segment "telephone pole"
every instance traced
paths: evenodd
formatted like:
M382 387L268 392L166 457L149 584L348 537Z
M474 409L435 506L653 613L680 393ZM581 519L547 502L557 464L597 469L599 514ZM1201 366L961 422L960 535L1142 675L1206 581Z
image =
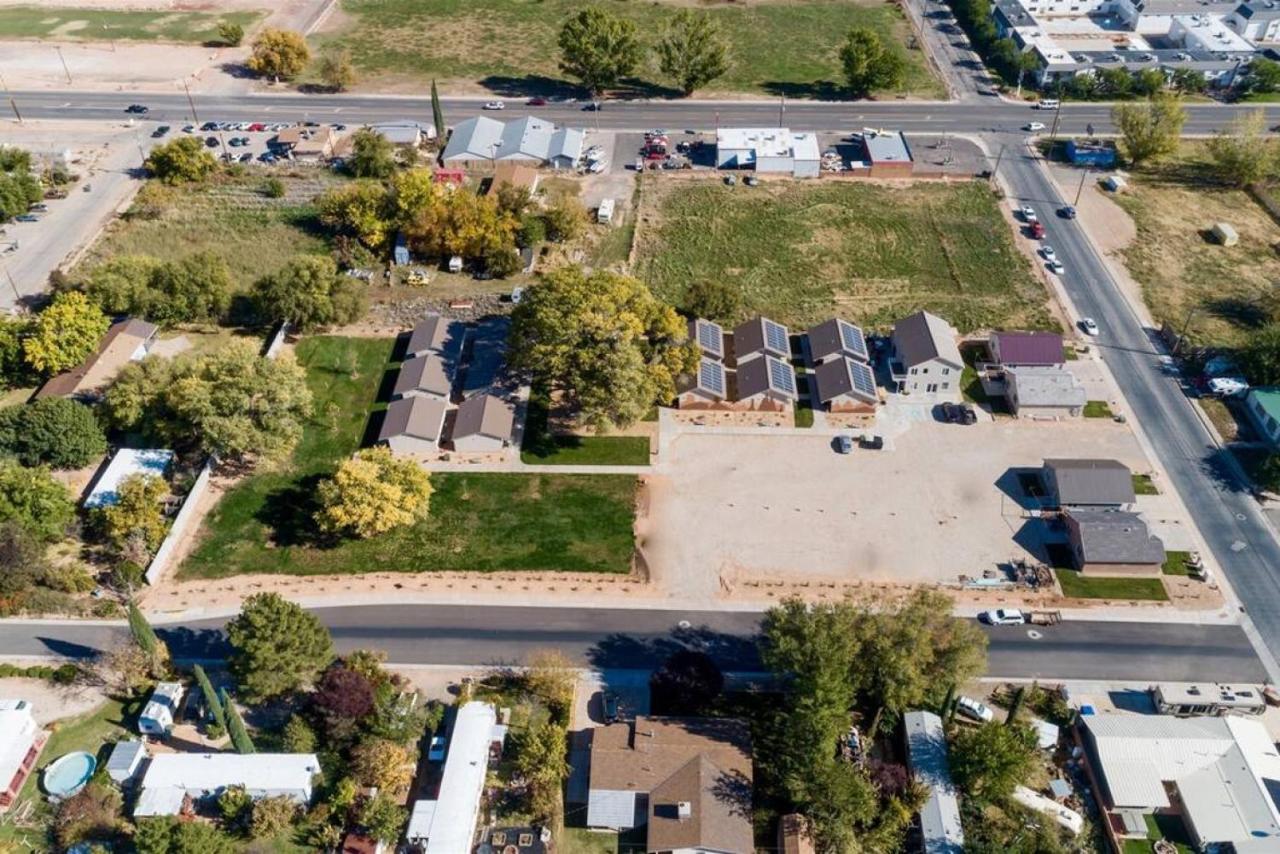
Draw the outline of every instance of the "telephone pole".
M67 84L71 85L73 81L72 76L63 54L61 46L55 46L55 49L59 57L66 76Z
M188 99L194 123L199 124L198 116L192 95L191 94L187 80L184 77L183 82L185 92Z

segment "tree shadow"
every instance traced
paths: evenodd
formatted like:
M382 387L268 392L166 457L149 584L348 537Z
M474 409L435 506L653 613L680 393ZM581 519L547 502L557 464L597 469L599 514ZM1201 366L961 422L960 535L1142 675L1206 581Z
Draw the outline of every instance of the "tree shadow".
M194 628L176 626L174 627L155 627L156 634L168 647L174 660L193 661L223 661L229 655L230 648L222 628Z
M479 81L481 85L495 94L507 97L526 97L569 98L582 96L583 92L581 88L565 80L554 78L544 75L531 74L521 76L489 75Z
M639 78L624 78L616 88L609 93L611 97L621 100L629 100L638 98L679 99L684 97L684 93L678 89L668 86Z
M325 477L319 473L314 473L303 477L267 495L260 510L256 513L255 518L269 529L269 540L277 547L301 546L324 547L333 545L336 539L322 534L315 525L315 514L318 509L317 492L320 483Z
M57 638L36 636L35 640L44 645L47 650L52 654L59 657L69 659L86 659L95 657L104 651L96 647L63 640Z
M1209 301L1206 305L1206 310L1213 315L1235 325L1249 329L1258 329L1270 322L1272 318L1271 313L1254 301L1233 297L1227 297Z
M772 96L823 101L846 101L846 88L832 80L819 80L806 82L786 81L767 81L761 84L762 88Z
M758 639L758 623L750 634L733 634L704 627L677 628L666 634L642 636L615 633L601 640L587 652L588 661L597 669L653 669L658 667L677 651L694 650L706 653L721 671L758 671L762 669Z
M219 68L223 73L237 79L259 79L259 75L242 62L229 61L221 64Z

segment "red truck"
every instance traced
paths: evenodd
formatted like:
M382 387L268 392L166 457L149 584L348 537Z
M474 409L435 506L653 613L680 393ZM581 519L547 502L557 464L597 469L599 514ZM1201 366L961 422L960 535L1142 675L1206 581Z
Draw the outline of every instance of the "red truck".
M1045 238L1045 229L1042 223L1038 222L1031 222L1028 228L1030 237L1037 240Z

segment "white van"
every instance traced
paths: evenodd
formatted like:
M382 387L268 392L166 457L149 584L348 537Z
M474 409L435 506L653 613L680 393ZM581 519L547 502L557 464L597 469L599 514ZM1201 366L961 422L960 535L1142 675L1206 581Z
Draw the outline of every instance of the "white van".
M612 220L615 208L615 200L611 198L607 198L602 200L597 211L597 222L601 224L609 224Z
M1060 106L1060 101L1057 99L1041 99L1035 106L1036 109L1043 110L1057 110Z
M455 255L449 259L448 266L449 273L460 273L463 268L463 260L461 256Z

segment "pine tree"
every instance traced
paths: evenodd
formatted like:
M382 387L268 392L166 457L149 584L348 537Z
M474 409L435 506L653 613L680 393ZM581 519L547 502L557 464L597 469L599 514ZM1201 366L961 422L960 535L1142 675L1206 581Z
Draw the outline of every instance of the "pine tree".
M1025 686L1020 686L1015 690L1006 719L1006 725L1011 725L1015 723L1024 700Z
M220 694L227 722L227 728L237 753L244 754L251 754L256 752L254 746L236 706L229 699L224 689Z
M137 646L145 653L150 663L151 675L158 677L166 671L169 659L169 652L166 644L160 640L147 620L135 603L130 599L127 610L128 622L132 637Z
M209 710L215 722L223 732L227 732L227 720L224 708L217 694L214 690L204 670L200 665L196 664L193 668L194 675L204 697Z

